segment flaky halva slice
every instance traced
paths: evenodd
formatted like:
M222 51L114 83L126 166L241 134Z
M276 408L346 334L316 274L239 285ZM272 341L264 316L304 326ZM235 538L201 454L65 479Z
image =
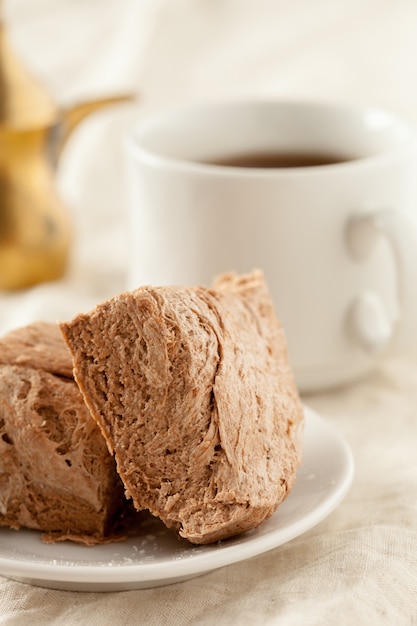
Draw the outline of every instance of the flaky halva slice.
M301 457L303 410L288 362L283 331L275 316L271 299L261 272L243 276L222 275L211 289L200 287L144 287L118 296L101 304L88 314L81 314L69 323L62 323L61 329L73 356L74 373L85 400L115 455L120 476L137 509L148 509L190 542L200 544L214 542L256 527L273 513L293 486Z
M68 539L89 545L119 538L115 526L126 506L123 485L116 471L114 460L96 423L91 417L72 374L72 361L57 324L40 322L12 331L0 339L0 525L15 528L25 527L43 531L45 542Z

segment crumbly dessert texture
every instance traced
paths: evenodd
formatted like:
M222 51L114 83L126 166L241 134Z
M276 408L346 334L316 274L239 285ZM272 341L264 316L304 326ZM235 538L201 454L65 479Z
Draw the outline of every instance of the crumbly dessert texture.
M117 296L60 327L73 357L74 374L85 400L116 458L118 472L137 510L146 509L192 543L203 544L218 541L256 527L272 514L289 493L296 480L296 471L301 461L303 410L288 362L286 344L282 328L276 318L271 298L261 272L241 276L227 274L219 277L211 289L202 287L145 287Z
M10 332L0 339L0 525L15 528L25 527L44 531L43 541L50 542L68 539L89 545L122 538L115 530L115 525L125 508L124 487L116 471L114 460L96 423L91 417L72 374L72 361L57 324L40 322Z

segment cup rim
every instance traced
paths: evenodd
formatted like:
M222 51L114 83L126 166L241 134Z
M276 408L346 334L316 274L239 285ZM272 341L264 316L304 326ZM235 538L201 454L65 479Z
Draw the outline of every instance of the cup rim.
M327 174L334 171L344 171L397 158L405 152L409 151L416 142L417 135L416 130L405 118L383 107L328 100L312 99L288 99L269 97L208 99L190 102L163 109L145 116L131 126L125 137L125 146L127 153L149 166L156 168L168 168L173 171L184 171L217 176L273 177ZM327 111L342 115L359 116L363 118L373 116L377 120L387 120L396 127L402 139L396 145L373 154L364 155L342 161L331 163L273 168L251 167L210 163L179 156L167 155L140 145L142 139L152 130L160 128L162 124L193 113L201 113L207 110L217 110L234 107L249 107L269 107L292 108Z

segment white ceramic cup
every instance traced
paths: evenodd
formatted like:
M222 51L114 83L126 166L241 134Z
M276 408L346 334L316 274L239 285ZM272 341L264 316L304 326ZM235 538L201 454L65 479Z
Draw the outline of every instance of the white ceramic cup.
M128 289L144 284L210 284L214 276L224 271L248 272L257 267L263 270L287 337L290 359L300 391L311 391L351 381L370 371L386 353L417 343L417 260L415 135L409 125L388 112L371 108L358 108L330 103L257 100L200 103L144 119L131 132L127 142L132 250ZM313 153L340 155L341 162L318 165L270 168L210 164L241 154L276 152Z

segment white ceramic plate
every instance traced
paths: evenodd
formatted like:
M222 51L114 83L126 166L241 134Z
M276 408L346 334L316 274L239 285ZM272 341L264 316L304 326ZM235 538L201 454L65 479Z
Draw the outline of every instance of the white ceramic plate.
M193 546L179 540L158 521L150 519L140 533L124 542L91 547L83 547L67 542L50 545L43 544L37 531L0 529L0 575L34 585L67 590L92 591L112 591L154 587L181 581L266 552L302 534L320 522L336 508L348 491L353 477L354 465L350 449L326 422L309 408L305 407L306 423L302 466L298 473L297 483L286 500L271 518L256 529L238 537L209 546Z

